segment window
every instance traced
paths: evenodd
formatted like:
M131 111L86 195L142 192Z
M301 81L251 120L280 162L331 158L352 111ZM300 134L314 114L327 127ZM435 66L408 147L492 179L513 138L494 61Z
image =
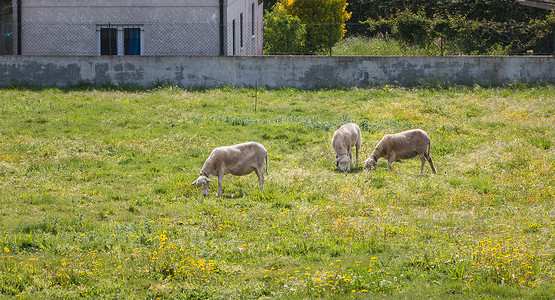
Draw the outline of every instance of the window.
M141 51L140 42L140 28L125 28L124 31L124 55L140 55Z
M240 13L240 46L242 49L244 45L243 44L243 13Z
M251 32L252 36L255 36L255 5L256 4L252 3L251 8Z
M142 29L137 26L133 26L113 25L109 24L108 26L99 26L98 33L99 31L99 55L141 55L142 51Z
M235 56L236 54L236 23L235 19L233 19L232 24L232 55Z
M101 28L100 31L100 55L117 55L117 29L115 28Z

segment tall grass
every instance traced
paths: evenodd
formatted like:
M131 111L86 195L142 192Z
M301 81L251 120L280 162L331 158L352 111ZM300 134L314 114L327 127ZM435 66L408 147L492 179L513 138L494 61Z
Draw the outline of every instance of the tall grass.
M332 48L333 55L339 55L374 56L436 56L441 55L441 48L432 45L428 48L424 48L414 45L407 45L392 38L372 38L357 36L353 37L349 37L342 40Z
M291 89L258 90L257 111L253 110L255 90L227 88L188 91L171 86L148 89L126 87L36 88L5 88L0 91L0 296L27 298L80 298L84 297L193 299L224 298L383 298L550 298L555 292L554 148L555 90L554 86L530 87L521 84L503 88L462 87L409 89L387 87L363 89L303 91ZM391 173L382 161L374 172L355 167L351 173L337 173L330 141L334 130L346 122L357 122L363 131L362 162L384 134L422 127L432 138L432 156L439 174L418 176L419 159L394 162L399 174ZM264 191L258 191L256 176L226 176L223 185L224 197L204 197L191 185L212 148L252 140L262 142L270 153L269 172Z

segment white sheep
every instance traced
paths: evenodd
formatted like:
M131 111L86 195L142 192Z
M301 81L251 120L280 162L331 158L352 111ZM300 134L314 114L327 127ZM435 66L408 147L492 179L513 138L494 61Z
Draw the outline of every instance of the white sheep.
M210 175L215 175L218 179L218 191L217 196L222 196L222 183L224 175L229 174L239 176L248 175L254 171L257 174L259 182L259 189L262 190L264 182L264 164L266 167L266 174L268 174L268 153L262 144L255 142L249 142L240 144L215 148L205 162L200 173L200 177L191 184L197 186L202 192L203 196L209 195L209 184L212 180L208 179Z
M389 134L385 135L375 148L372 154L364 163L366 168L370 169L378 165L377 160L382 157L388 161L390 170L396 171L392 168L392 163L397 159L408 159L416 156L420 156L421 164L420 174L422 174L426 160L429 162L432 172L437 173L430 156L431 140L428 134L424 131L420 129L415 129L393 134Z
M341 171L350 171L350 165L352 162L352 153L351 149L354 145L356 148L356 167L358 167L358 153L361 146L361 133L360 128L356 124L352 123L348 123L340 127L334 134L332 140L332 147L334 148L336 155L336 159L334 160Z

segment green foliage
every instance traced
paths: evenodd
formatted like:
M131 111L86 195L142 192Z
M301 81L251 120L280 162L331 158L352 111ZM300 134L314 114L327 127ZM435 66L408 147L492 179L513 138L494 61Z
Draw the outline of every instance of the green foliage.
M532 34L536 36L532 41L528 43L534 53L538 53L555 54L555 11L553 11L544 19L537 19L532 21L531 27L532 29L528 31L523 31L523 34Z
M431 24L430 20L426 18L422 12L417 13L413 13L407 10L405 10L397 15L392 31L393 35L399 39L405 42L410 44L422 46L427 44L430 40L429 35L429 29Z
M277 53L291 54L328 53L328 47L332 47L342 40L344 35L348 37L392 38L404 48L417 50L412 55L517 55L521 54L532 55L552 55L555 51L554 47L555 31L555 13L520 5L516 0L468 1L437 1L433 3L424 1L351 1L348 5L328 0L317 0L327 2L334 2L336 6L333 10L340 10L343 5L344 17L332 18L327 16L334 13L324 10L325 4L311 4L314 0L279 1L277 5L287 10L287 14L298 16L307 31L303 39L301 33L294 31L278 35L270 33L271 44L293 49ZM338 54L363 55L368 52L377 55L389 55L390 51L376 53L374 49L358 49L361 51L343 50ZM344 23L352 14L351 23Z
M455 53L472 54L506 55L513 54L553 54L553 44L552 40L555 33L555 13L550 14L544 20L535 20L529 24L490 22L477 21L469 19L463 15L455 15L451 14L441 17L428 18L422 11L416 13L406 10L389 19L369 19L364 22L368 27L368 35L372 37L391 37L405 44L431 50L436 47L443 54L451 54Z
M342 39L345 33L345 22L349 19L351 14L346 11L347 4L346 0L286 0L283 4L288 14L297 16L306 27L306 33L304 53L314 53L321 52L333 45Z
M388 19L394 18L398 13L403 11L408 10L414 13L424 12L425 16L431 19L435 16L462 15L470 20L479 21L487 20L493 22L528 22L535 19L541 19L550 13L546 10L538 9L520 5L517 0L486 0L482 1L468 0L440 0L436 1L412 0L392 0L388 1L376 0L350 0L348 10L352 12L352 21L357 22L364 21L370 18L375 19L383 18Z
M302 52L303 50L306 33L305 25L301 23L300 19L296 16L288 15L286 11L281 3L277 3L274 7L272 11L266 14L264 20L264 53L272 55L281 54L297 54Z

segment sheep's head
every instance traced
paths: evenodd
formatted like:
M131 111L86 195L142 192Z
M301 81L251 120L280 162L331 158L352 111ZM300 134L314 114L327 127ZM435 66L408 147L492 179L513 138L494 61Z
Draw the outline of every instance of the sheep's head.
M370 169L375 169L375 168L378 164L376 159L372 156L365 161L363 163L365 167L365 168Z
M345 155L345 156L338 157L333 161L336 162L338 166L341 171L350 171L350 165L351 161L348 156Z
M198 187L202 192L203 196L208 196L209 192L209 183L213 180L210 180L207 176L203 175L201 175L198 179L193 182L192 185L194 185Z

